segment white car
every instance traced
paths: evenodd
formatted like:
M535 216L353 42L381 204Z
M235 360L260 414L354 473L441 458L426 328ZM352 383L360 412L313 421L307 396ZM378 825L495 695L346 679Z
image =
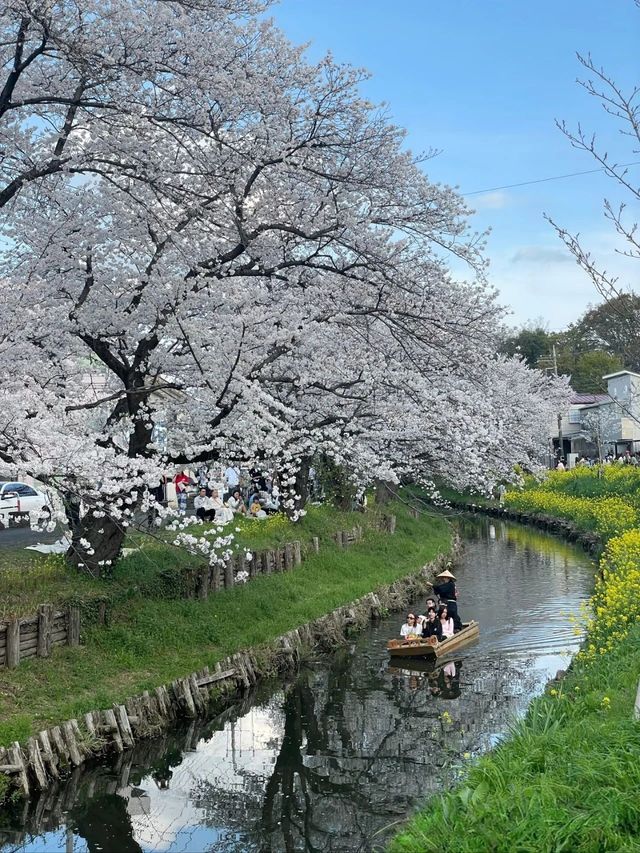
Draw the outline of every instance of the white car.
M44 510L51 514L51 505L48 495L22 482L16 482L0 481L0 524L8 528L10 517L14 517Z

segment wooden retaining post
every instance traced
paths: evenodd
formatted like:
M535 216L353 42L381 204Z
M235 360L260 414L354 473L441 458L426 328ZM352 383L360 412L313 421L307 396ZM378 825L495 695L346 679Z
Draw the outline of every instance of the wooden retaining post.
M199 579L198 592L198 599L207 599L209 594L209 586L210 568L211 567L207 566L200 571Z
M52 639L53 605L49 604L41 604L38 610L37 644L36 651L37 657L48 657L51 651Z
M344 547L343 531L338 531L335 535L335 540L339 548L340 547Z
M20 620L16 619L6 623L6 666L9 668L14 668L18 666L20 661Z
M39 789L44 790L48 785L46 772L39 749L38 741L33 736L28 740L27 747L27 752L29 760L29 767L34 775Z
M293 567L293 552L292 543L286 543L284 547L284 571L290 571Z
M39 733L40 750L43 761L46 766L48 774L54 779L59 779L58 767L58 763L54 755L51 745L48 733L45 729Z
M640 720L640 683L639 681L634 707L634 720Z
M78 606L70 606L68 610L67 641L68 646L79 646L80 642L80 610Z
M229 588L233 587L234 583L234 573L233 558L231 558L225 563L224 570L224 587Z
M315 535L312 539L312 544L314 552L317 553L319 552L320 548L319 538Z
M261 570L263 574L271 574L272 568L272 562L270 558L270 551L263 551L260 555Z
M279 547L274 550L274 572L281 573L284 569L284 557L283 550Z
M19 742L14 742L12 746L7 749L8 758L12 767L12 772L18 773L19 786L26 799L30 793L30 788L25 765L21 748Z
M70 759L74 766L80 766L83 762L83 757L81 753L80 747L76 740L76 734L70 720L61 725L61 728L67 748Z
M297 540L292 543L293 545L293 558L294 566L300 566L302 562L301 545L301 541Z
M207 708L207 703L199 687L196 674L194 673L189 676L188 682L190 687L190 691L197 711L202 715L206 714Z
M102 712L103 728L108 737L112 742L117 752L119 753L123 752L124 747L117 721L113 710L109 709Z
M124 705L113 705L113 711L119 729L123 747L132 747L134 744L134 737L128 717L126 709Z

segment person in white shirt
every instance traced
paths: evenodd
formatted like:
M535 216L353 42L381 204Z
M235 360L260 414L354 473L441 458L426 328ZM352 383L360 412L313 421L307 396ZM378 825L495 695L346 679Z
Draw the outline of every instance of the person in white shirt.
M239 489L236 489L231 497L227 500L227 506L231 509L234 514L246 514L247 509Z
M227 523L233 519L233 511L229 508L225 506L219 495L218 491L214 489L210 499L212 507L215 513L215 521L219 523Z
M240 473L236 467L232 466L228 466L224 473L224 478L227 493L234 493L240 483Z
M401 637L405 638L409 636L419 636L421 632L416 623L416 616L412 613L407 614L407 621L402 626L400 632Z
M196 516L203 521L213 521L215 517L216 509L213 504L212 498L207 497L205 487L199 489L200 490L194 501L194 505L196 512Z

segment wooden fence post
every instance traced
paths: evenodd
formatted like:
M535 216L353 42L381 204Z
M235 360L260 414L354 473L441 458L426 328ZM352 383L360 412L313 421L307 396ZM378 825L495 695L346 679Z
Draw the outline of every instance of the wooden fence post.
M200 573L198 589L198 598L203 599L207 599L209 594L209 585L210 567L206 566L205 568L201 569Z
M274 550L274 570L279 573L283 571L284 567L283 556L283 550L279 547Z
M314 552L318 553L320 549L319 537L315 536L312 539L312 543Z
M293 558L294 566L300 566L302 562L301 548L301 544L299 540L293 541Z
M38 610L38 623L37 646L36 653L38 657L48 657L50 654L52 642L53 605L49 604L41 604Z
M67 639L67 644L70 646L78 646L80 642L80 610L78 606L70 606L68 612Z
M284 571L290 571L293 567L293 551L291 543L285 543L284 550Z
M224 584L225 588L233 587L234 581L234 573L233 558L231 558L225 563L224 570Z
M269 551L263 551L260 556L261 560L262 574L271 574L272 570L272 564L271 555Z
M250 578L254 578L258 574L259 570L259 566L257 564L257 557L255 552L251 552L251 559L247 562L249 562L249 574Z
M20 620L16 619L6 623L6 666L9 668L14 668L18 666L20 661Z

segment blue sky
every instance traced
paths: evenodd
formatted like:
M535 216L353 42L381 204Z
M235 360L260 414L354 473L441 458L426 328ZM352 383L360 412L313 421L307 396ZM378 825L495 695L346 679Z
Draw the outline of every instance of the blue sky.
M589 53L623 85L640 81L640 11L631 0L539 0L535 3L477 0L282 0L270 13L293 42L308 43L311 60L331 50L337 60L370 70L372 77L365 86L365 94L376 102L387 102L393 120L408 130L407 145L417 152L434 147L442 152L424 166L430 179L458 187L465 193L597 167L587 154L574 150L553 124L556 118L594 130L610 154L619 153L619 163L639 160L623 142L614 121L575 82L582 70L574 53ZM591 283L574 262L542 215L546 212L571 231L578 231L608 269L619 273L624 282L633 283L631 264L616 256L613 232L602 216L602 198L618 199L617 189L603 175L595 174L470 196L467 201L477 210L472 223L477 230L492 229L486 252L491 260L490 281L500 289L502 302L512 308L512 325L541 317L555 330L578 318L588 304L600 301ZM640 165L632 171L637 180Z

